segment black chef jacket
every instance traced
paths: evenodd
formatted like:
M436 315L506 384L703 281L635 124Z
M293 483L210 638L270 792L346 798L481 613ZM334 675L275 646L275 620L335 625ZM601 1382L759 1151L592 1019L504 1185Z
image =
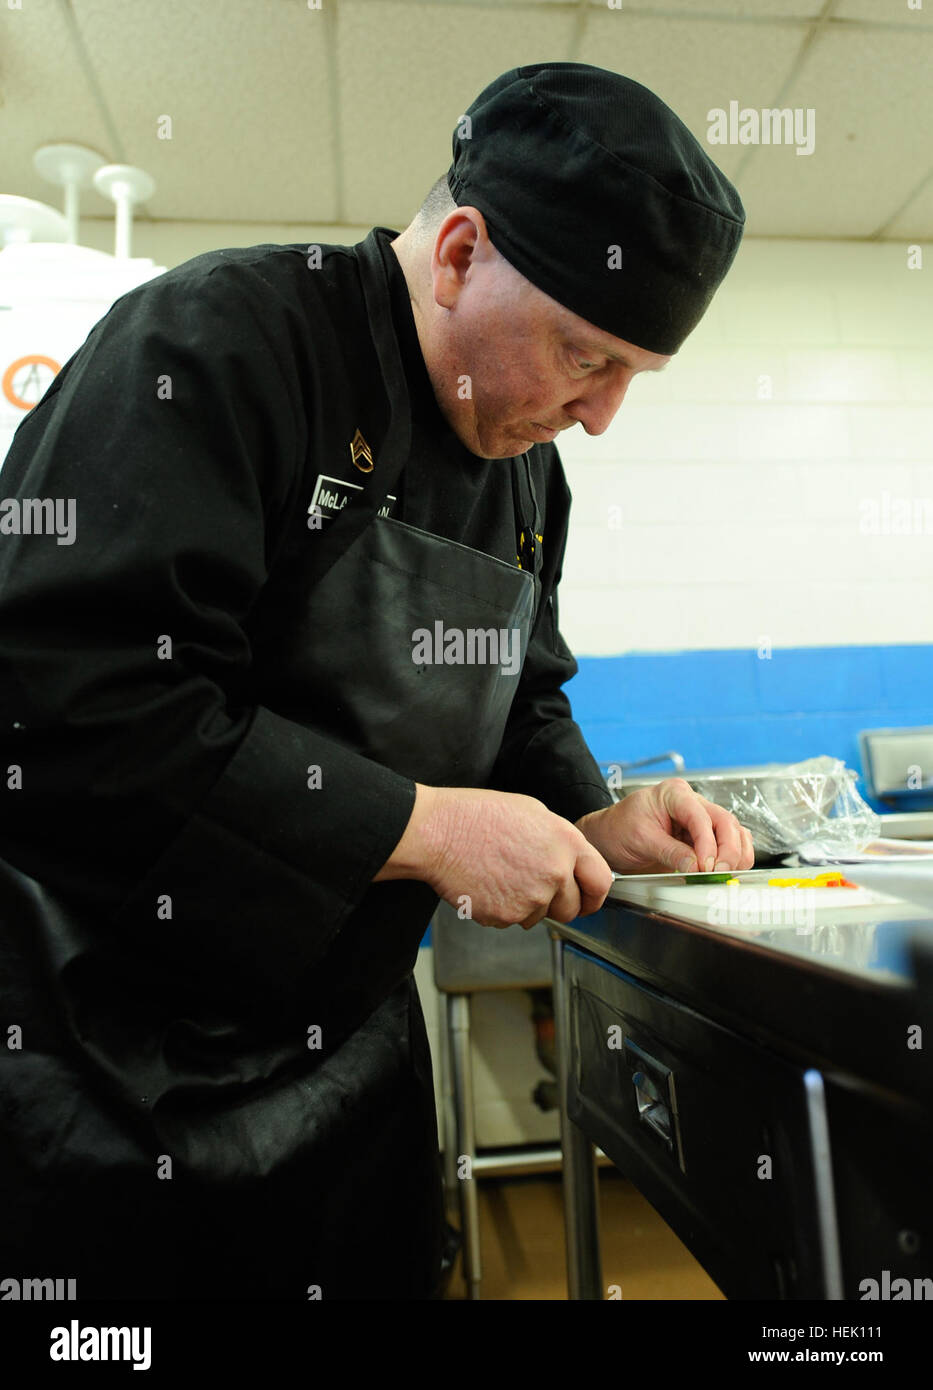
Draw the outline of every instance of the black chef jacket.
M402 836L414 802L414 780L359 754L342 735L339 710L317 708L292 623L297 595L287 540L315 509L326 529L361 481L350 452L357 433L377 460L388 416L354 248L323 246L319 265L298 245L219 251L198 257L122 297L94 329L17 431L1 476L4 497L76 499L76 540L0 533L0 765L8 772L0 828L0 859L13 871L0 928L4 1014L24 1021L22 1046L0 1056L0 1096L7 1119L0 1175L7 1190L25 1194L4 1246L87 1272L87 1290L112 1294L116 1267L127 1278L127 1229L138 1254L134 1293L215 1297L218 1278L256 1296L290 1297L318 1276L307 1242L322 1249L324 1297L428 1296L435 1280L439 1214L430 1058L411 972L437 897L422 882L371 882ZM556 596L571 503L556 447L543 444L528 454L543 551L536 623L489 786L533 795L570 820L612 801L560 688L577 667L558 630ZM462 447L436 406L390 230L376 229L411 406L411 454L386 505L401 522L515 564L517 543L509 460L481 460ZM177 1171L144 1184L168 1156ZM313 1026L324 1034L320 1052L306 1041ZM300 771L323 769L313 792ZM183 922L172 917L171 899L184 900Z

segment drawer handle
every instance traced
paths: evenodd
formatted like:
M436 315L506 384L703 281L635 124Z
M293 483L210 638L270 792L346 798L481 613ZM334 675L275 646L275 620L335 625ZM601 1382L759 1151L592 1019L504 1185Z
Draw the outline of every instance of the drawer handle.
M682 1171L686 1171L680 1128L674 1074L670 1069L626 1037L624 1047L626 1060L630 1068L639 1118L653 1131L675 1159Z
M649 1077L643 1071L636 1071L632 1078L636 1094L636 1100L639 1116L662 1137L669 1148L673 1147L671 1133L671 1119L669 1109L660 1096L656 1087Z

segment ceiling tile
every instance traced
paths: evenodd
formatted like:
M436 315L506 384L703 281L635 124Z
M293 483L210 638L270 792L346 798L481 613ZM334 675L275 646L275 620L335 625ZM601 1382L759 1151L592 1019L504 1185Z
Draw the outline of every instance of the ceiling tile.
M933 127L933 43L896 30L836 29L823 34L814 44L801 71L785 95L782 105L815 111L815 150L811 156L798 156L789 147L756 147L739 179L749 216L749 231L757 234L827 237L869 236L882 226L920 184L933 164L929 130ZM933 224L921 220L922 203L916 204L904 230L915 236L930 235Z
M0 145L0 189L61 206L61 193L32 172L31 155L40 144L61 140L90 144L106 158L135 162L155 176L158 191L139 216L230 223L405 225L433 179L447 169L456 118L488 82L512 65L571 58L612 68L646 84L668 102L740 188L754 235L848 237L874 235L920 241L933 234L933 154L933 0L921 11L908 11L905 0L843 0L809 52L792 84L788 83L821 0L642 0L611 12L604 0L581 6L558 0L324 0L324 11L308 10L307 0L159 0L70 0L80 44L76 46L62 0L25 0L21 11L0 2L2 141ZM709 146L707 112L732 101L758 110L774 105L784 86L782 104L816 110L816 153L799 157L791 147ZM108 216L112 205L91 190L81 197L85 215ZM173 140L158 140L156 122L161 114L173 117ZM113 120L110 128L95 101L95 80ZM92 76L81 66L81 46L87 51Z
M527 6L398 3L382 0L377 6L364 0L343 0L339 9L338 69L340 78L346 220L402 227L412 218L428 188L450 165L452 133L461 114L487 84L511 67L535 62L567 59L575 19L566 5L551 15L546 6L537 7L531 24Z
M839 0L832 16L834 20L853 19L879 24L901 24L928 28L933 27L933 15L930 11L929 0L926 0L925 8L918 10L908 8L907 0Z
M41 179L32 167L32 155L38 146L55 141L88 145L109 159L113 157L107 131L80 66L58 0L29 0L21 10L10 10L5 3L0 6L0 52L3 61L0 76L0 191L62 207L62 191ZM88 205L93 199L99 212L113 205L92 192L83 196Z
M637 0L631 4L625 3L616 13L634 14L660 12L667 14L678 11L689 12L691 20L707 15L719 18L727 17L753 21L765 21L776 18L793 18L810 19L818 15L823 6L823 0ZM607 0L595 0L601 9L608 8Z
M723 23L701 23L691 20L641 18L605 13L588 19L578 59L613 69L644 84L666 101L707 149L720 168L729 176L738 164L745 147L707 144L708 112L716 107L728 110L730 100L757 107L766 106L790 73L808 26L757 26Z
M114 4L112 0L74 0L78 26L100 81L101 90L118 123L129 161L146 169L158 184L148 209L157 217L221 220L333 220L336 209L324 15L298 3L265 3L262 7L225 0L159 0L158 5ZM172 139L158 139L157 120L165 114L172 117Z
M893 220L888 226L885 233L886 237L913 241L920 240L933 241L933 176L931 176L910 202ZM933 250L928 246L924 249L930 259L927 263L928 267L933 267Z

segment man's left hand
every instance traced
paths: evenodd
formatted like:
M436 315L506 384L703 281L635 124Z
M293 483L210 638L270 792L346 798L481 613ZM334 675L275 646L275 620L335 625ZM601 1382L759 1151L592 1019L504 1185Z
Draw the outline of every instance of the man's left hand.
M634 791L610 807L583 815L575 824L615 872L623 874L661 873L665 872L694 873L746 869L754 866L754 852L751 835L729 812L697 794L683 778L674 778Z

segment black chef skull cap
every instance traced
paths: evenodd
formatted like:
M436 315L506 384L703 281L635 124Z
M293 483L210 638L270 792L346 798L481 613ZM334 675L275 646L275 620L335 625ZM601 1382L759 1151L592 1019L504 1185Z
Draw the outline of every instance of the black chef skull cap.
M673 355L701 318L736 255L746 215L737 192L679 118L653 92L629 78L589 65L557 61L512 68L486 87L468 109L453 135L453 160L446 181L456 204L475 206L484 216L493 245L530 282L575 314L608 333L653 353Z

